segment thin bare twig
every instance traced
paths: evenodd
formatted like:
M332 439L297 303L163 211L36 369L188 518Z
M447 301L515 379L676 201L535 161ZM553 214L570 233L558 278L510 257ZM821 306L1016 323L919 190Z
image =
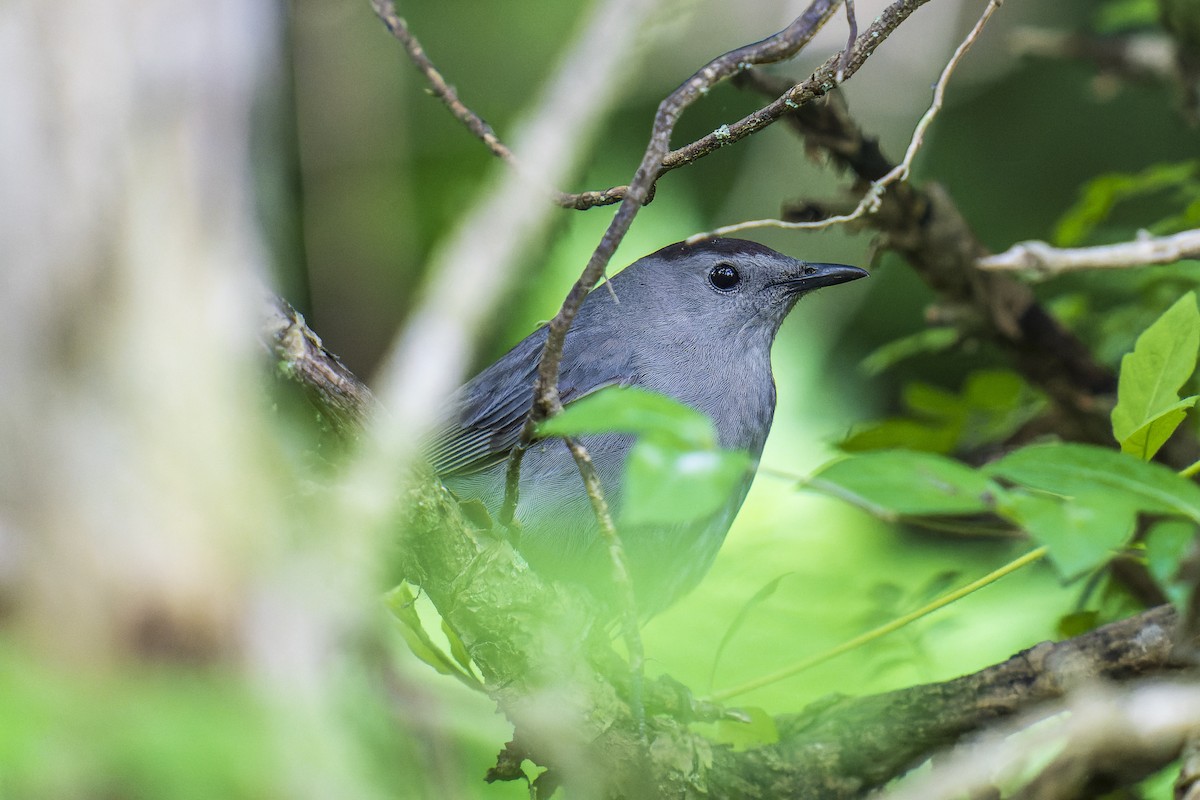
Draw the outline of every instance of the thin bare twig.
M426 78L434 95L442 101L455 118L462 122L473 135L481 140L493 154L510 164L517 163L514 154L496 135L490 125L461 101L454 87L448 84L440 72L429 58L424 49L409 29L405 20L398 15L391 0L372 0L373 10L389 31L403 46L410 59Z
M434 95L441 100L454 117L460 121L472 135L481 140L491 153L518 171L522 171L521 162L495 132L493 128L460 99L455 88L448 83L432 61L403 18L398 15L391 0L372 0L373 10L392 35L401 43L410 59L427 80ZM583 210L593 207L619 202L625 191L625 187L615 187L605 190L568 193L553 187L545 187L546 193L550 195L554 203L562 207Z
M903 159L885 175L871 183L854 209L848 213L813 221L787 221L780 219L762 219L746 221L721 227L689 237L688 242L694 242L707 238L733 234L752 229L767 227L796 230L813 230L848 223L879 210L882 194L892 185L908 178L912 164L922 145L927 131L943 107L946 85L967 52L979 37L984 27L1004 0L990 0L976 23L954 52L943 69L934 87L932 102L915 127Z
M1015 244L1003 253L987 256L977 261L978 268L989 270L1031 270L1046 276L1054 276L1065 272L1088 269L1115 269L1167 264L1190 258L1200 258L1200 228L1158 238L1144 233L1132 241L1109 245L1079 248L1056 248L1042 241L1029 241Z

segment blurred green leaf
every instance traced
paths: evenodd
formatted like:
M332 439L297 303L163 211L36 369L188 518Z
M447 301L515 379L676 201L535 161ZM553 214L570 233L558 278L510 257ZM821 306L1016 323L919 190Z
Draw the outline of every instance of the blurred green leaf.
M1099 623L1099 613L1095 610L1083 610L1064 615L1058 620L1057 631L1059 637L1064 639L1076 637L1094 629Z
M1068 499L1051 495L1011 492L1000 501L999 512L1021 525L1033 539L1049 548L1049 556L1064 578L1073 578L1108 561L1133 533L1138 509L1124 496L1098 489Z
M679 523L703 518L714 513L727 502L735 487L747 479L751 460L746 452L682 447L673 440L664 440L652 436L640 438L630 451L626 464L620 525L662 524Z
M1200 531L1196 524L1185 520L1170 519L1157 521L1148 531L1144 540L1146 564L1149 571L1171 600L1178 605L1186 598L1189 590L1187 586L1180 582L1179 570L1184 559L1188 556L1197 540L1197 535Z
M1006 439L1040 411L1044 403L1015 372L1005 370L979 370L968 374L958 394L919 382L907 384L902 395L904 404L915 418L891 418L858 427L839 445L844 451L855 452L884 449L903 449L948 454L960 449L971 449Z
M1038 490L1080 500L1093 499L1100 494L1121 502L1135 511L1183 516L1200 522L1200 487L1159 464L1142 461L1111 449L1081 444L1054 443L1025 447L983 468L987 474Z
M1108 220L1119 203L1163 193L1169 194L1172 207L1185 209L1185 211L1144 226L1153 233L1168 233L1188 229L1188 207L1200 197L1200 161L1186 161L1177 163L1164 163L1153 165L1137 173L1111 173L1098 176L1084 185L1075 204L1064 213L1057 225L1054 238L1057 245L1067 247L1083 244L1092 236L1100 225Z
M863 359L860 366L868 376L877 376L901 361L921 354L943 351L957 343L962 336L955 327L929 327L920 330L916 333L908 335L882 345Z
M626 387L613 385L599 390L567 404L561 413L542 422L537 429L540 436L573 436L609 432L617 432L638 435L650 435L662 439L669 439L679 447L691 449L710 449L716 446L716 433L711 421L706 415L669 397L637 387Z
M1200 342L1200 313L1197 309L1195 293L1189 291L1138 337L1133 351L1125 355L1121 362L1117 403L1111 414L1113 431L1124 452L1148 461L1166 441L1185 417L1186 409L1194 405L1198 397L1180 399L1179 390L1195 371Z
M846 457L825 466L804 484L808 488L846 500L884 519L893 520L910 515L964 515L984 513L992 511L997 497L1004 490L985 475L956 461L932 454L913 451L894 450L867 453Z
M450 646L450 654L459 665L475 678L474 665L461 638L445 619L442 619L440 627Z
M924 422L912 419L891 418L867 424L857 428L838 445L841 449L851 453L884 450L903 449L947 455L953 452L959 440L961 426L953 423Z
M1158 9L1156 0L1110 0L1110 2L1101 3L1096 13L1095 28L1097 33L1110 34L1136 29L1155 27L1158 23Z

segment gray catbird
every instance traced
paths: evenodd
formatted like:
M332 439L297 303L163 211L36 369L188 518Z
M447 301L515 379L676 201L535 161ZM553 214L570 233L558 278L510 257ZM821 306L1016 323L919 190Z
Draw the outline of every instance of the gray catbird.
M852 266L805 263L746 240L712 239L693 245L675 243L635 262L586 298L567 336L561 362L560 395L564 404L608 385L634 385L665 394L710 416L722 447L747 451L752 462L743 480L716 514L671 526L646 526L619 530L631 568L635 594L643 614L657 612L694 586L708 570L749 488L772 421L776 395L769 352L779 326L803 293L864 277L868 272ZM495 518L504 500L506 457L517 442L530 405L538 359L548 332L542 326L464 386L451 398L449 420L431 440L426 453L436 473L459 499L481 501ZM611 565L574 460L561 439L534 441L523 458L516 515L521 527L519 549L541 574L584 584L601 598L612 597ZM581 437L595 464L608 503L619 515L624 461L634 440L628 435L606 434Z

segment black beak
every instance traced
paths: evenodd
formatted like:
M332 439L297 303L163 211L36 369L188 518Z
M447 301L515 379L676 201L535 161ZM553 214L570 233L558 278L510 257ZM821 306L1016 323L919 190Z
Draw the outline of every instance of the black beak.
M805 263L795 276L786 282L797 292L806 292L823 287L835 285L859 279L870 275L867 271L857 267L838 264L812 263Z

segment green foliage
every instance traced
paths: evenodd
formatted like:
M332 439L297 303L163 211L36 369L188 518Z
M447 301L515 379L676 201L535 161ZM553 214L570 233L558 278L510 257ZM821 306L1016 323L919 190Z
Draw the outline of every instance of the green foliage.
M1186 598L1190 588L1179 576L1180 565L1193 549L1197 538L1198 528L1196 524L1182 519L1158 520L1151 526L1144 539L1145 561L1148 570L1174 603L1181 606Z
M1034 539L1050 547L1052 559L1068 578L1106 562L1116 548L1129 541L1138 513L1178 516L1200 523L1200 487L1159 464L1142 462L1125 454L1093 446L1074 444L1046 444L1023 448L984 468L985 473L1028 490L1024 493L1010 492L1000 504L1000 512L1025 527Z
M400 623L399 628L401 634L412 653L441 674L452 676L471 688L482 689L482 684L459 636L442 620L441 629L448 641L449 653L437 644L428 633L417 610L417 599L408 583L403 583L385 595L386 605L396 620Z
M1118 391L1118 402L1112 412L1113 432L1123 451L1145 460L1152 458L1184 419L1187 409L1195 405L1197 396L1180 399L1179 391L1195 371L1200 343L1200 318L1194 293L1189 292L1169 309L1137 339L1134 350L1122 359Z
M1128 30L1152 27L1158 24L1158 9L1157 0L1113 0L1101 5L1096 13L1094 26L1098 33L1110 34Z
M617 525L674 524L711 515L725 504L736 486L745 480L752 463L745 452L719 449L715 429L707 416L671 398L639 388L611 386L566 405L562 413L542 423L538 434L545 436L573 436L615 431L639 436L627 459L623 490L623 503Z
M1065 577L1071 578L1106 563L1117 550L1130 543L1138 516L1146 514L1185 518L1193 525L1200 523L1200 486L1157 464L1143 462L1122 453L1088 445L1055 443L1028 446L978 470L941 456L913 451L886 451L850 456L824 467L805 483L806 487L842 498L886 520L925 516L959 516L992 512L1022 527L1035 541L1048 547L1052 560Z
M881 518L893 521L903 517L935 515L968 515L986 513L993 509L996 497L1004 490L987 476L954 460L930 453L894 450L866 453L841 459L825 466L804 483L806 487L846 500Z
M868 424L857 429L840 444L842 449L853 452L897 448L902 448L944 454L976 448L1005 439L1041 411L1043 402L1016 373L1005 370L978 370L968 375L960 392L956 394L921 382L911 382L904 388L902 401L912 416L892 418Z
M952 327L928 327L906 336L885 343L862 360L861 367L866 374L872 376L880 375L900 362L918 355L941 352L952 347L962 339L960 331Z
M1200 161L1156 164L1137 173L1110 173L1098 176L1084 185L1075 203L1059 220L1054 237L1056 244L1066 247L1081 245L1094 238L1104 223L1109 222L1120 204L1138 200L1144 207L1153 199L1165 200L1173 212L1155 216L1154 220L1138 226L1157 234L1168 234L1196 227L1200 222Z
M633 386L609 386L566 405L561 413L542 422L538 429L539 436L574 436L610 432L626 433L641 436L653 436L695 449L716 447L716 436L711 421L706 415L666 396Z

